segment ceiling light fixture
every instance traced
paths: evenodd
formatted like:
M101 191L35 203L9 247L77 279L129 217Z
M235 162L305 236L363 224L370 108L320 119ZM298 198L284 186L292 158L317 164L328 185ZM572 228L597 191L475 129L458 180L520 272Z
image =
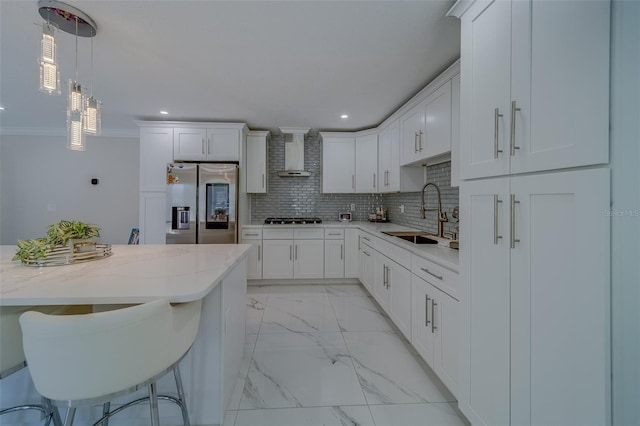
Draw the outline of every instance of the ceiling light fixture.
M5 108L1 106L0 107L0 111L6 110L5 109Z
M159 114L163 115L167 115L169 114L168 111L163 111L165 110L159 112L161 113Z
M99 135L101 128L101 103L92 96L93 83L91 83L91 92L88 98L83 95L81 85L78 79L78 37L94 37L97 32L97 27L94 21L86 14L73 6L54 0L38 0L39 13L47 22L43 27L43 37L40 62L41 74L41 90L50 93L55 93L55 89L47 89L54 87L54 81L58 82L55 86L59 92L59 74L55 51L55 40L53 36L53 30L54 26L65 32L75 35L75 79L69 79L68 86L67 127L67 148L74 150L85 150L85 134ZM93 42L91 48L91 78L93 81Z
M346 119L350 117L346 114L342 114L340 118L342 119Z

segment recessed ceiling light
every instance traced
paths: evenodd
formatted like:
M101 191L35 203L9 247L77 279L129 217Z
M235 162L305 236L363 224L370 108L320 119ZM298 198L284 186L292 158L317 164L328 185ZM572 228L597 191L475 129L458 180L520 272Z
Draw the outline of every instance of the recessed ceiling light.
M2 106L0 106L0 111L2 111L6 109Z
M347 119L349 116L346 114L342 114L341 117L341 119Z
M160 110L160 114L164 115L168 115L169 114L168 111L163 111L165 110L161 111Z

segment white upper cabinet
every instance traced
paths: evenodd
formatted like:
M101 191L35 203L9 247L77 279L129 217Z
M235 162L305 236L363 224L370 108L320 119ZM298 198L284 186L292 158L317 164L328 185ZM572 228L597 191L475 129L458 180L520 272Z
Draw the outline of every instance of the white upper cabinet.
M451 187L458 187L460 179L460 169L459 165L460 161L460 73L451 80L452 88L452 106L451 129Z
M269 136L269 131L251 131L247 133L246 144L246 193L267 193L267 174L268 170L267 151L267 144Z
M378 147L377 134L337 133L321 133L323 154L322 187L322 193L372 193L377 192L378 154Z
M355 137L339 137L325 136L323 133L322 138L323 163L322 164L322 193L351 193L355 192Z
M140 162L139 191L153 191L164 192L166 189L166 168L167 164L173 161L173 128L159 127L161 128L148 127L142 127L140 130Z
M355 142L355 192L360 193L373 193L378 192L377 178L378 170L378 145L377 134L371 134L369 135L356 137Z
M553 2L543 1L499 1L477 0L461 15L461 124L461 178L466 179L598 164L608 162L609 61L610 5L608 1Z
M378 192L384 193L404 191L405 192L411 192L420 190L423 184L424 175L422 169L418 167L400 167L400 120L396 119L387 127L380 132L378 136Z
M174 150L173 155L175 160L194 161L239 161L240 157L240 148L243 135L242 128L245 125L220 125L219 127L209 124L206 128L194 127L176 127L174 131Z
M449 79L432 93L423 101L401 117L403 157L402 164L411 164L429 160L436 161L448 160L451 149L451 82Z

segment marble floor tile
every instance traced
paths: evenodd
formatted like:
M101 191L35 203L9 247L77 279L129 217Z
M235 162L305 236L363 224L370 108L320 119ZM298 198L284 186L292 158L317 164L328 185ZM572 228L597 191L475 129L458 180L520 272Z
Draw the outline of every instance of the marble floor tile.
M424 403L422 404L405 404L383 405L372 405L369 407L374 420L377 425L412 426L465 426L469 424L457 408L456 404L446 403Z
M343 405L361 405L366 403L360 384L341 333L285 333L265 334L261 332L257 340L240 404L240 409L267 408L286 408Z
M283 295L291 296L298 295L326 295L326 286L319 284L302 284L298 285L282 284L275 284L270 286L269 287L269 294L274 296Z
M264 294L264 295L268 294L272 286L268 285L248 285L247 288L247 294L250 295Z
M227 410L226 414L225 415L224 422L222 426L234 426L238 412L235 410Z
M430 369L420 359L404 338L392 332L343 332L345 339L368 403L375 404L416 403L435 402L452 402L456 400Z
M268 298L260 328L260 334L271 333L278 333L290 331L301 332L320 332L339 331L338 323L328 296L324 293L320 294L282 294L278 295L271 293Z
M367 291L362 285L358 284L337 284L333 285L326 285L326 291L330 296L341 297L361 296L362 297L370 297L370 295Z
M345 426L347 425L370 426L374 425L371 415L367 406L333 406L331 407L293 408L279 409L255 410L243 410L238 412L235 426Z
M246 326L245 330L246 334L257 334L262 320L267 299L267 294L262 294L259 293L255 294L247 294L247 305Z
M332 305L341 331L393 331L394 328L386 314L380 310L370 297L345 297L328 296Z

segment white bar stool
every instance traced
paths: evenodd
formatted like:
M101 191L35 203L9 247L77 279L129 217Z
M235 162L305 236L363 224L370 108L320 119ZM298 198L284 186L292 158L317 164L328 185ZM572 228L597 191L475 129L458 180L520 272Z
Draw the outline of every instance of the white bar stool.
M67 407L65 426L72 426L77 407L104 404L104 416L93 425L106 425L109 418L126 408L141 402L150 401L151 425L159 426L158 398L175 402L181 409L184 425L190 425L178 364L187 353L195 339L200 321L201 300L172 306L165 299L151 302L116 310L82 315L64 316L48 315L36 312L27 312L21 315L20 322L22 329L24 351L35 387L41 395L57 406ZM141 386L148 386L149 397L137 399L110 411L108 403L116 397L134 392ZM178 397L157 394L156 381L170 371L174 372Z
M19 316L30 308L28 307L2 307L0 310L0 379L3 379L20 370L26 367L26 362L22 344L22 334L19 322ZM55 410L46 399L44 404L25 404L2 409L0 411L0 415L8 414L26 410L35 410L41 412L45 419L45 425L49 425L53 419Z

